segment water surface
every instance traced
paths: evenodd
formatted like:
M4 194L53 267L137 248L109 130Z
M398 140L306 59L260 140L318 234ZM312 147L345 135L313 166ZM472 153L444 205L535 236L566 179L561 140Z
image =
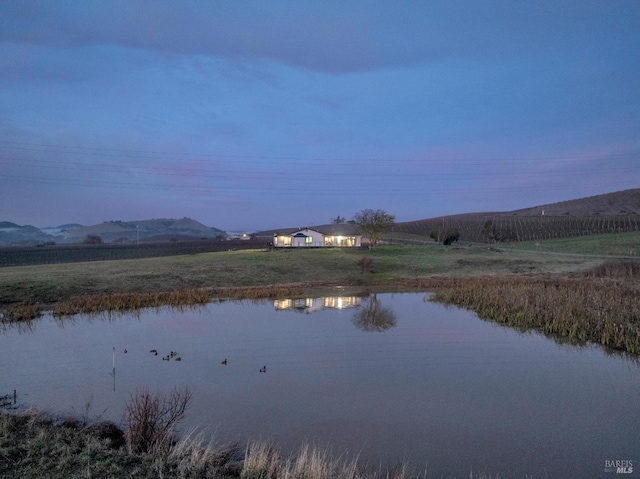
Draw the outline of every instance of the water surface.
M200 426L221 441L256 439L270 440L284 451L294 451L304 442L330 448L337 454L357 454L364 460L385 464L404 459L419 467L427 466L431 477L487 472L502 477L613 477L604 471L606 460L638 460L634 478L640 469L640 370L634 362L606 354L597 347L579 348L559 345L538 334L524 334L480 320L470 312L429 302L424 294L381 294L374 297L352 297L305 300L215 303L193 311L152 310L126 316L79 317L59 322L48 316L29 327L9 328L0 337L0 395L17 391L21 403L47 410L83 415L89 403L89 416L120 421L126 400L139 387L165 391L187 384L196 393L183 427ZM176 351L181 360L162 361L170 351ZM110 374L115 360L115 380Z

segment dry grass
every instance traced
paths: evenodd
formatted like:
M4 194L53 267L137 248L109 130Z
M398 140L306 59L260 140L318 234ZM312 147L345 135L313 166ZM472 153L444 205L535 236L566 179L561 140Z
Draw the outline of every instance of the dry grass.
M281 297L300 295L309 289L298 285L276 285L270 286L223 288L204 288L153 293L113 293L106 295L95 295L76 297L61 301L54 305L52 314L57 317L67 316L84 313L86 314L102 312L124 312L146 308L156 308L164 306L169 306L175 308L204 305L215 299L270 299Z
M34 320L41 316L42 313L40 303L19 302L11 305L1 311L0 312L0 321L5 322L22 322Z
M628 278L640 278L640 261L630 261L607 261L585 272L585 276L589 277Z
M412 470L406 463L400 462L391 467L383 468L373 468L361 463L357 457L350 458L341 456L335 457L326 449L321 449L303 445L297 454L287 457L281 456L277 450L267 443L261 442L253 442L248 445L245 454L245 458L240 475L241 479L427 479L431 477L426 469L421 471ZM491 476L485 473L479 475L471 472L466 478L471 479L491 479ZM454 479L450 476L437 476L441 479Z
M482 318L513 327L532 329L576 343L590 342L636 355L640 353L640 289L637 282L576 278L533 278L513 277L509 278L485 277L445 281L433 288L436 292L432 300L473 310Z
M251 442L243 451L236 443L222 448L204 440L202 435L189 434L177 441L173 441L163 454L146 453L131 451L122 440L123 432L111 423L92 424L76 419L59 420L43 414L28 412L19 414L0 413L0 478L52 478L140 478L159 477L167 479L201 478L236 479L429 479L428 471L413 472L406 464L401 463L389 468L370 468L359 462L358 458L333 457L328 450L303 445L297 454L285 457L267 443ZM464 477L471 479L492 479L488 474L469 474Z

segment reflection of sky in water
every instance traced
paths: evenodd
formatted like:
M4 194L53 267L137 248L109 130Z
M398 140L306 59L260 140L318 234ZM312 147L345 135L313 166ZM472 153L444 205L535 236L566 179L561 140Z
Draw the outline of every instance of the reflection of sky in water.
M560 346L536 334L523 334L479 320L468 312L427 302L421 294L382 294L376 300L395 315L395 325L383 332L358 330L352 318L372 300L364 297L360 306L345 309L317 307L311 315L274 308L274 302L226 302L184 312L146 311L135 317L116 316L112 321L79 319L57 323L48 318L34 324L34 333L11 330L0 337L0 360L3 367L0 395L17 390L22 400L45 409L82 413L85 402L92 400L91 414L119 421L127 398L138 387L167 390L187 383L196 394L184 426L203 425L220 440L255 438L271 439L285 449L295 449L303 440L381 461L409 458L422 467L427 461L434 474L481 472L543 476L547 470L551 477L600 477L605 459L640 459L640 407L640 370L631 362L607 356L598 349ZM116 392L111 377L112 347L116 348ZM172 350L179 352L182 362L161 360ZM266 364L267 374L258 372ZM158 357L148 353L157 348Z

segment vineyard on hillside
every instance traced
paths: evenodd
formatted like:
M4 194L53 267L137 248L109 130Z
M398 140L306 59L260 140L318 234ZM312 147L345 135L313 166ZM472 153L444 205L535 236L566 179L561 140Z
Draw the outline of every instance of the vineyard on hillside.
M460 234L459 241L484 242L539 241L560 238L575 237L601 234L640 231L640 215L598 216L526 216L490 214L478 214L458 215L395 224L392 232L424 236L428 238L433 231L444 230L457 230Z

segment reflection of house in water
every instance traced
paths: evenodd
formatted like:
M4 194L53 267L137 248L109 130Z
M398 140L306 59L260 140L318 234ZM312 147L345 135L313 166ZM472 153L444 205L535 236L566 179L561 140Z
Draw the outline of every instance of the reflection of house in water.
M355 296L334 296L330 297L309 298L289 299L274 300L274 308L277 310L293 310L306 313L310 313L324 309L343 309L360 306L362 298Z

